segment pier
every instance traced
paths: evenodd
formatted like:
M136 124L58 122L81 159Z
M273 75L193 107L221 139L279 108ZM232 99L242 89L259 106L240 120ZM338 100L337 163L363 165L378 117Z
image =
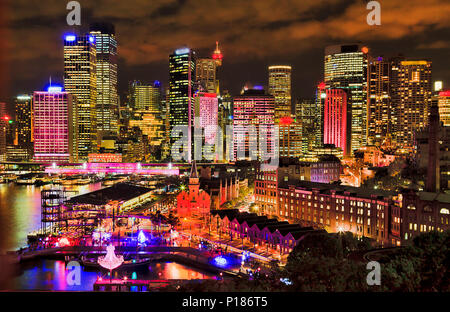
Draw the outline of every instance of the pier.
M139 292L144 291L149 291L156 290L160 288L168 286L171 284L182 284L188 282L200 282L203 280L180 280L176 279L164 280L147 280L113 279L98 279L93 286L93 291L104 291L127 292L135 290Z

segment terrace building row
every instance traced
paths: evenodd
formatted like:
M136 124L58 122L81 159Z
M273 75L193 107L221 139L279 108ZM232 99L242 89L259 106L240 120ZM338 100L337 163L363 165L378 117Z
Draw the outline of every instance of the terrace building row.
M293 183L296 181L308 181L324 183L331 183L339 180L342 169L340 161L335 155L321 155L316 162L301 161L291 158L280 158L279 166L271 170L262 170L258 167L256 171L255 190L255 203L261 208L260 212L270 216L277 215L276 208L277 202L277 188L283 183Z
M349 231L360 237L364 236L372 239L382 246L392 245L396 246L405 244L418 234L434 230L441 231L449 230L450 208L450 195L446 194L408 190L397 193L370 189L349 187L336 184L328 184L303 181L279 183L278 187L275 183L267 185L264 191L271 194L274 201L272 210L268 211L261 206L260 213L287 222L298 223L303 226L318 227L330 232L336 232Z
M285 221L279 221L274 218L269 218L265 216L259 216L254 213L241 212L237 209L229 209L225 210L211 210L211 224L216 227L217 231L222 235L227 235L232 239L247 241L254 244L255 247L265 248L268 250L269 248L277 250L281 255L291 252L301 239L307 235L314 233L325 232L324 230L311 227L305 227L298 224L291 224Z

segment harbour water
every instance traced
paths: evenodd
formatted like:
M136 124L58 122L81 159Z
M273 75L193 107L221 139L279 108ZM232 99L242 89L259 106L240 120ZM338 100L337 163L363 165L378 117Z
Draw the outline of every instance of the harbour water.
M0 217L2 229L1 235L2 243L0 252L15 250L26 246L28 233L40 229L41 211L41 199L40 195L42 189L50 186L20 185L13 183L4 183L0 185ZM77 192L78 193L69 193L69 195L83 194L97 190L103 187L100 182L91 184L72 186L66 189Z
M1 236L0 252L12 251L26 246L28 233L39 230L41 226L41 190L50 186L17 185L13 183L0 184L0 224ZM104 270L81 267L81 285L71 285L67 283L67 273L64 261L49 259L42 259L19 264L12 275L6 288L12 290L31 290L82 291L92 291L94 283L99 276L106 278L108 273ZM172 262L163 262L161 263L152 263L147 267L138 271L128 271L122 270L113 272L113 278L122 278L126 275L128 279L203 279L214 278L213 274L205 272L180 264ZM68 194L74 196L94 191L102 188L101 182L91 184L66 188L76 192Z
M11 281L8 289L17 290L40 290L44 291L48 290L61 291L92 291L94 283L98 277L109 278L107 270L99 270L82 268L80 281L80 285L70 285L67 281L67 276L69 272L65 270L65 265L64 261L56 260L41 260L22 264L19 272ZM122 278L126 276L129 279L148 279L152 280L163 279L207 279L214 278L213 274L204 272L173 262L165 263L154 263L150 265L145 269L137 271L124 271L122 270L113 272L113 279Z

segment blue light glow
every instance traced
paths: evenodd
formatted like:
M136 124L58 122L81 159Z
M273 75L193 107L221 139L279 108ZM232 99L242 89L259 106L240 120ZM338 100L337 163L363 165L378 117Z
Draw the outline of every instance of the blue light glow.
M160 87L161 84L160 81L156 80L154 82L154 87L158 87L156 88Z
M186 54L190 52L190 49L188 48L183 48L175 50L175 54L177 55Z
M215 262L216 266L221 267L226 267L228 264L228 262L226 258L222 256L218 256L214 258L214 264Z
M264 90L263 86L259 85L257 85L252 88L255 90Z
M54 93L58 93L62 92L62 89L64 89L60 86L50 86L47 88L47 92Z
M95 39L94 36L89 36L89 42L94 43Z
M144 244L147 240L147 239L143 231L144 230L140 230L139 234L138 235L138 241L140 244Z
M65 41L72 42L76 40L76 36L74 35L66 35L65 37Z

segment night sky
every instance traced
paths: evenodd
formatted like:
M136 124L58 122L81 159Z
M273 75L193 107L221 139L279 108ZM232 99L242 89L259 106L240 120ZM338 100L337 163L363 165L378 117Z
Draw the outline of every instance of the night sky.
M220 72L221 87L236 95L246 82L267 85L267 65L288 64L293 66L292 88L294 97L312 97L315 85L323 79L323 55L325 46L332 44L361 42L367 45L374 56L389 56L401 53L412 59L425 58L433 60L433 80L444 80L444 86L450 89L450 1L438 0L381 0L381 26L370 26L366 24L367 9L365 0L344 1L340 0L104 0L81 0L82 14L82 25L74 28L66 24L66 0L0 0L0 19L3 23L0 28L0 70L0 101L5 101L11 106L13 96L42 89L51 75L52 80L62 83L63 65L63 34L69 31L83 31L88 29L90 23L96 21L108 21L115 24L119 50L119 91L123 102L129 80L136 79L144 81L159 80L166 86L168 77L168 55L181 46L187 45L198 51L200 56L209 56L215 48L215 41L219 40L224 59Z

